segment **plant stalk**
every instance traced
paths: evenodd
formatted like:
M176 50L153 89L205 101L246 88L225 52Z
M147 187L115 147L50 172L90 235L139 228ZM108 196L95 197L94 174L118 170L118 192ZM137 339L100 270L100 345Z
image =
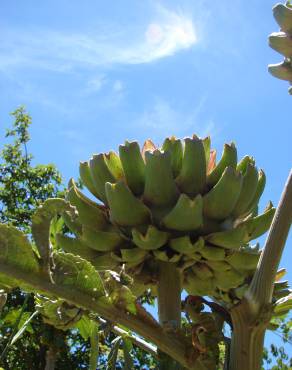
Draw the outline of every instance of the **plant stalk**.
M231 344L231 350L229 362L229 370L257 370L261 369L265 331L269 321L271 321L266 319L260 320L251 319L252 316L247 302L245 300L244 303L234 308L231 312L233 326L233 330Z
M177 332L181 327L181 277L179 272L173 263L159 261L158 284L158 310L159 322L165 332ZM176 370L181 369L181 365L179 364L172 358L165 353L159 352L159 370Z
M256 270L251 283L244 297L240 303L231 310L231 314L233 326L233 332L231 344L230 365L230 370L260 370L262 361L264 338L266 329L270 321L272 314L272 302L271 304L275 278L278 267L289 231L292 219L292 171L291 171L285 186L268 234L267 240Z

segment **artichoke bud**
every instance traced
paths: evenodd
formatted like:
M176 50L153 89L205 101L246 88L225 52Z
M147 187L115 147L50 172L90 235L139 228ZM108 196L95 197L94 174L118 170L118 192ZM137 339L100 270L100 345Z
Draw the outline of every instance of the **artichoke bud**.
M274 212L271 206L261 216L254 216L265 185L265 175L261 169L258 173L253 157L245 156L237 165L237 151L234 143L225 145L220 159L216 165L216 151L211 148L211 142L209 137L201 139L195 135L182 141L174 137L166 138L161 149L157 148L150 140L146 141L141 151L138 142L127 142L119 147L119 155L112 151L107 154L96 154L87 162L81 162L79 168L82 181L97 201L88 198L78 189L73 180L69 184L67 199L77 208L78 216L73 220L64 213L63 218L65 223L74 235L56 235L58 246L68 253L72 253L88 260L98 270L112 270L121 271L139 281L142 291L148 284L155 293L157 281L158 261L171 262L181 271L184 288L191 294L208 295L225 302L232 302L231 293L251 278L260 254L249 247L249 241L264 233L270 225Z

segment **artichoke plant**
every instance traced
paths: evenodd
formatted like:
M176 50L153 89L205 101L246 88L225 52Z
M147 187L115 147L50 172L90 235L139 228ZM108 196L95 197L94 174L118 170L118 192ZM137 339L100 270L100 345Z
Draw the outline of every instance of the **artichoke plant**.
M269 43L272 48L284 56L284 61L278 64L273 64L269 66L269 70L272 75L280 79L289 81L291 86L292 82L292 5L290 1L286 1L286 5L282 4L276 4L273 9L274 16L276 20L280 27L280 32L275 32L270 35L269 39ZM289 91L292 95L292 87L290 87Z
M119 147L119 155L113 152L94 155L89 161L80 163L80 176L83 183L92 196L86 196L77 187L74 180L70 180L67 193L67 200L78 209L78 218L74 221L64 213L63 218L71 232L57 235L57 242L63 250L80 256L90 261L97 270L118 269L123 265L127 273L134 278L133 290L137 295L141 294L149 287L156 296L160 263L169 263L180 273L181 285L191 295L207 295L227 304L235 303L242 297L258 263L260 252L257 245L251 247L250 242L267 231L274 215L274 209L270 203L262 214L258 216L258 203L265 185L265 175L262 170L258 170L252 157L246 156L238 162L235 143L225 144L221 158L216 162L216 151L210 148L210 137L202 139L195 136L181 140L172 137L165 140L161 148L156 147L150 140L146 141L141 151L138 142L127 142Z

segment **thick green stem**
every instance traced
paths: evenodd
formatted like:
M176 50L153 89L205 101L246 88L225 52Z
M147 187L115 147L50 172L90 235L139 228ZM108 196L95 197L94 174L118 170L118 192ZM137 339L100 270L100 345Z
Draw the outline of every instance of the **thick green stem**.
M265 332L271 317L272 311L271 303L275 277L289 231L292 219L292 173L291 171L287 181L278 206L268 235L266 243L251 283L243 299L240 304L231 310L231 315L234 329L232 337L230 361L230 370L260 370L263 352L263 347Z
M229 364L229 370L257 370L261 369L261 365L263 353L263 348L265 332L268 320L261 320L251 321L251 316L247 303L233 309L231 313L233 325L233 331L231 345L231 350Z
M179 272L173 263L167 262L159 262L158 287L158 310L159 322L166 332L175 332L181 328L181 277ZM164 353L159 353L159 366L160 370L174 370L181 369L181 367L175 360Z

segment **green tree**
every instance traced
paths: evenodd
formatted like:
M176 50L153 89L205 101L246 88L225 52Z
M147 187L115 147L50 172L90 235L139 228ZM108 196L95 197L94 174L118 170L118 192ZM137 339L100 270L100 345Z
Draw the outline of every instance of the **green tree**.
M8 129L6 133L6 138L13 139L11 143L5 145L1 152L0 175L0 204L1 208L0 217L1 222L11 224L21 229L27 233L31 233L31 217L36 208L41 204L49 197L61 196L60 188L62 181L61 175L53 164L32 166L33 155L28 152L27 146L30 139L28 128L31 124L31 118L26 112L23 106L11 113L15 120L12 129Z
M30 236L31 232L31 220L33 212L49 197L63 196L61 175L53 164L43 165L32 165L33 157L29 152L28 145L30 139L29 130L31 123L31 118L21 106L12 113L14 120L12 128L6 131L6 138L11 141L3 147L0 154L1 159L0 166L0 218L2 222L16 226ZM44 369L46 360L46 352L51 344L59 345L62 350L58 365L60 369L78 369L80 364L89 359L83 348L89 348L88 343L84 342L78 333L67 333L71 341L76 342L74 354L70 352L70 348L66 344L62 331L58 331L48 325L44 324L41 317L37 316L28 326L16 345L12 345L7 354L5 361L7 368L20 369ZM24 303L27 294L18 289L14 289L8 295L7 302L2 312L1 319L1 347L5 346L18 316ZM35 309L34 296L29 296L20 324L20 327Z
M31 118L24 108L20 107L12 113L14 120L12 128L7 130L6 137L11 142L3 147L0 153L0 216L1 222L12 225L23 231L31 238L31 221L34 211L49 197L63 197L64 193L61 176L54 164L42 165L32 165L33 157L28 148L30 138L29 129L32 122ZM46 365L46 354L51 347L57 355L55 365L57 369L81 369L88 366L90 351L90 334L88 330L91 322L84 320L79 326L80 330L75 329L63 331L45 323L41 315L36 315L26 328L22 335L15 344L10 346L4 360L7 369L44 369ZM17 288L10 291L0 318L0 353L7 344L25 301L28 297L18 328L20 328L36 309L34 295L28 295ZM139 369L154 368L155 360L144 351L133 344L131 351L136 359L135 368ZM108 333L108 335L101 335L101 346L99 364L105 365L107 356L110 351L110 345L117 335Z
M272 343L269 348L265 348L263 359L263 369L278 370L288 370L292 368L292 356L288 354L292 352L287 353L283 345L276 345ZM287 344L292 346L292 334L291 330L292 324L292 319L286 318L280 318L273 321L276 326L276 331L274 331L275 335L279 336L282 340L282 344ZM270 365L273 363L275 365Z

